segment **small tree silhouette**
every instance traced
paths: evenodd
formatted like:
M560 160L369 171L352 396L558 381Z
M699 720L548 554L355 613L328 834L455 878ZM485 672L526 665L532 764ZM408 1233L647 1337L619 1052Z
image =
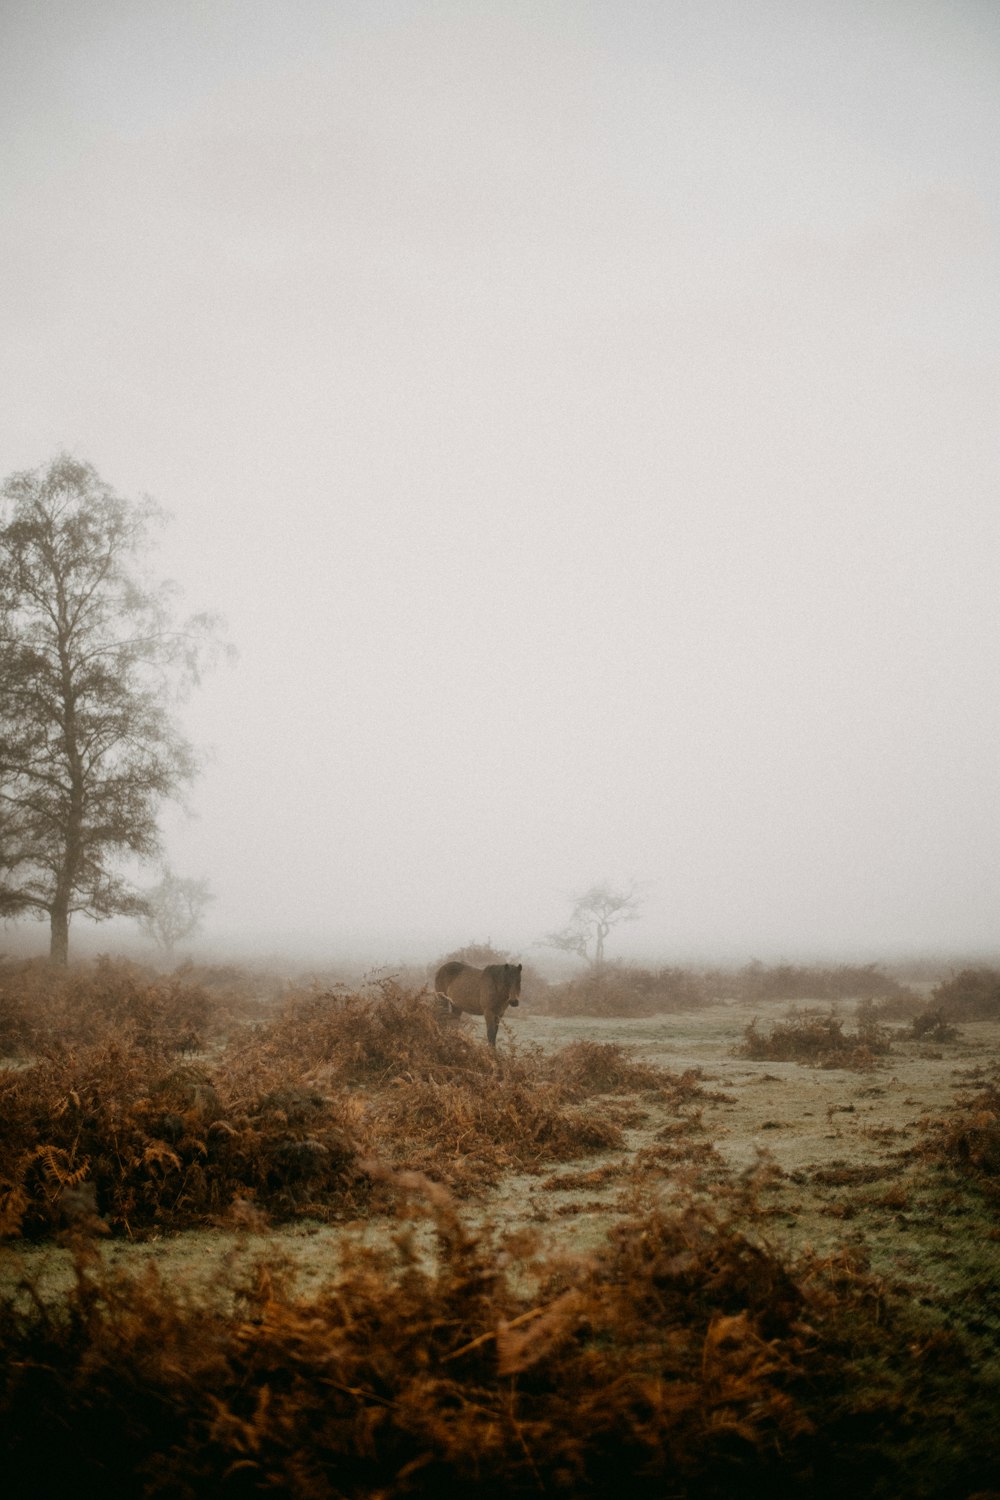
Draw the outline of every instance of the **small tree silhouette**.
M207 905L215 899L209 888L208 881L179 877L167 868L159 884L146 893L144 899L146 909L138 918L140 927L161 949L167 957L171 957L177 944L198 931Z
M575 954L591 965L594 973L600 973L605 963L605 942L612 929L622 923L638 920L642 899L632 881L626 890L616 890L608 881L593 885L575 899L570 921L565 928L544 938L541 945Z

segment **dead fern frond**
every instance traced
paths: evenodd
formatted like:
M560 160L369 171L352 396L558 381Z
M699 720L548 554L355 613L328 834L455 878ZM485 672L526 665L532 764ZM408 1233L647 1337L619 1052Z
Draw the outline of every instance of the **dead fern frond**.
M89 1158L84 1160L80 1166L73 1168L69 1153L60 1147L49 1144L44 1144L35 1148L26 1158L26 1166L36 1162L40 1163L45 1177L50 1184L60 1189L78 1186L86 1177L90 1167Z
M144 1166L154 1165L179 1171L182 1169L182 1160L174 1151L163 1142L154 1141L142 1153L141 1161Z

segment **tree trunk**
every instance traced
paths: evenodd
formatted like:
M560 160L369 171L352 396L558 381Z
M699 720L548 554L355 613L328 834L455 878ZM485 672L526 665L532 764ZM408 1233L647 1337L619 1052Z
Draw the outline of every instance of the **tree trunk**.
M50 959L52 963L64 965L68 964L69 918L68 901L57 900L50 911Z
M605 939L610 929L610 924L600 919L596 925L594 968L596 974L601 974L604 967L604 949Z

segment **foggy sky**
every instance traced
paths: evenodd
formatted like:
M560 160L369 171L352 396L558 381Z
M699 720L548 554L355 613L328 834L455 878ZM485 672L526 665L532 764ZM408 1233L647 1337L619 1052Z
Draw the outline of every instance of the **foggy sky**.
M210 880L217 896L206 935L216 941L385 954L440 952L479 937L522 952L568 916L570 895L600 878L646 881L644 918L609 945L613 956L860 954L996 946L1000 905L1000 447L1000 12L992 3L850 0L539 0L325 3L321 0L5 0L0 11L0 292L3 334L2 473L36 466L66 448L126 495L151 494L174 514L159 566L182 583L190 606L222 611L241 662L212 676L183 712L189 735L214 751L183 815L164 820L175 871Z

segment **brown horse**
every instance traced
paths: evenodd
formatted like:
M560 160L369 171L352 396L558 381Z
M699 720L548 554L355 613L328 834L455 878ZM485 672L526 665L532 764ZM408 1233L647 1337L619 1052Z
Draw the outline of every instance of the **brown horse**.
M452 1015L464 1012L485 1017L489 1046L495 1047L499 1020L508 1006L515 1007L519 1004L522 965L495 964L479 969L458 961L452 961L443 965L437 972L434 983L435 993L448 1002Z

